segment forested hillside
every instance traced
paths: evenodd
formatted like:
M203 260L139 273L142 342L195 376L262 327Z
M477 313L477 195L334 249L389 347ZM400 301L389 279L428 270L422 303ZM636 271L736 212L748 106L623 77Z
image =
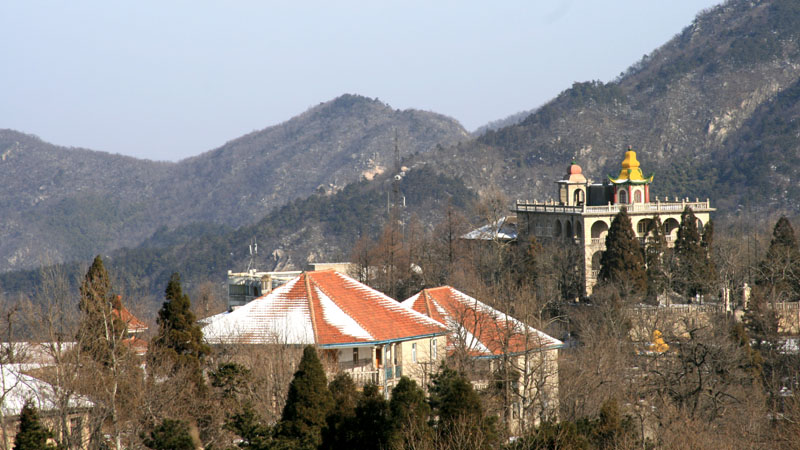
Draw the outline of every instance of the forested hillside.
M633 145L646 172L655 171L654 195L665 196L710 197L723 216L741 203L771 210L798 207L788 178L794 170L799 138L796 131L795 87L800 77L800 3L793 0L748 1L733 0L703 13L672 40L633 65L612 82L578 82L518 124L486 133L476 140L440 150L421 159L456 176L462 176L468 185L478 190L500 185L511 197L541 199L553 196L552 181L560 177L572 158L576 158L589 178L599 182L618 169L626 146ZM626 33L622 27L612 32ZM758 183L770 185L762 190Z
M370 182L365 180L351 184L333 195L315 194L303 199L298 199L276 209L256 223L235 229L222 226L193 225L169 230L162 228L138 247L118 249L104 258L121 291L158 299L172 272L181 272L186 284L191 287L206 281L223 282L228 270L241 271L246 269L250 258L249 246L255 239L260 250L253 263L259 270L288 269L303 269L308 262L349 261L354 242L361 236L376 237L387 221L387 196L394 191L393 176L387 173ZM408 170L396 186L400 198L398 219L408 222L414 217L425 223L438 222L448 207L470 211L477 197L458 180L439 174L427 167ZM41 274L38 269L0 273L0 291L29 293L30 286L40 285ZM64 265L64 273L76 282L86 262L79 261Z
M795 179L798 153L797 103L800 81L800 4L791 0L731 1L700 14L690 26L610 82L578 82L519 123L488 131L472 141L455 121L427 112L394 110L379 101L348 95L326 102L285 123L238 138L213 151L176 163L156 163L75 149L54 148L32 137L10 132L0 134L3 223L0 238L1 269L37 266L48 252L53 260L82 260L123 247L133 248L153 236L139 251L160 262L170 252L197 252L229 233L240 233L235 240L219 241L218 254L205 254L209 261L226 258L197 269L197 276L242 265L230 253L243 252L252 237L261 241L262 257L277 249L276 259L289 257L297 268L309 259L345 258L354 235L377 222L381 195L386 195L386 168L391 166L396 132L403 165L445 174L478 194L498 188L510 198L551 198L554 184L573 157L591 180L599 182L618 169L625 147L633 145L646 172L655 172L653 196L710 197L719 219L740 210L798 213ZM348 183L370 178L372 197L350 202L327 215L323 240L319 228L320 202L338 202L342 195L366 189L361 184L342 190ZM163 280L155 268L133 263L137 274ZM260 233L247 228L263 217L262 223L283 224ZM191 265L171 260L179 270L194 270Z
M35 137L9 130L0 131L0 270L37 266L47 260L60 261L91 258L95 254L127 246L136 246L162 226L173 228L199 222L236 227L256 222L273 208L317 192L330 193L362 178L371 178L385 170L393 161L396 136L400 156L426 152L438 145L449 145L469 136L455 120L434 113L412 110L396 110L379 101L352 95L343 96L321 104L286 122L233 140L215 150L175 163L154 162L81 149L57 147Z

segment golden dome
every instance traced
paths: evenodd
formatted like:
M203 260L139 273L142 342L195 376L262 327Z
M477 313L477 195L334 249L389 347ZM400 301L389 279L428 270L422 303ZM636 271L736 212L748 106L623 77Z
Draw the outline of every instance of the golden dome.
M618 177L616 179L610 178L612 182L617 183L633 182L635 184L648 183L652 181L652 175L646 178L643 174L636 156L636 152L629 146L622 163L622 167Z
M636 153L629 147L625 154L625 157L622 163L622 169L634 169L639 168L640 165L636 157Z

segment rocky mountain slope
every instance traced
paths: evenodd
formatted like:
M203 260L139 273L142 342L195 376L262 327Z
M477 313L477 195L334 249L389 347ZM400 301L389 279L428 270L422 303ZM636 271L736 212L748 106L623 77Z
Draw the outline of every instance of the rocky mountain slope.
M331 193L361 178L370 179L392 165L396 135L401 157L427 152L438 145L447 146L470 137L454 119L433 113L413 110L396 110L379 101L352 95L343 96L321 104L286 122L233 140L219 148L176 163L155 162L81 149L57 147L32 136L9 130L0 131L0 271L35 266L47 261L60 261L89 258L94 254L140 243L161 226L172 228L197 222L235 227L255 222L273 208L316 192Z
M760 208L790 208L796 211L800 206L787 185L796 165L798 136L792 124L795 115L793 87L800 81L800 2L793 0L731 1L700 14L691 25L660 48L633 65L615 81L605 84L598 82L577 83L518 124L486 133L477 139L423 156L419 159L464 179L468 185L478 190L499 185L514 198L544 199L553 196L553 184L574 157L592 180L601 182L607 174L616 171L628 144L637 149L644 170L655 172L654 195L711 197L722 213L748 202ZM777 183L784 187L766 192L750 189L757 178L768 184ZM764 155L770 153L769 164L752 164L746 154ZM769 138L759 124L769 124ZM776 178L770 174L784 170L784 176Z

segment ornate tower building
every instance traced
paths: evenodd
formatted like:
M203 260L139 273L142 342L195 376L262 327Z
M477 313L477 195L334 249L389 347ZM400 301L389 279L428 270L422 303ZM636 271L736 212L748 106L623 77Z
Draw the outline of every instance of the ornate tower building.
M576 245L582 258L586 294L590 294L597 280L602 253L605 249L605 239L612 220L622 207L626 208L637 236L643 244L654 223L655 216L660 217L668 245L672 246L676 238L681 214L686 206L690 207L698 220L700 230L710 220L710 213L714 211L708 199L704 201L674 198L672 201L651 197L650 186L653 180L653 175L644 176L634 150L629 147L625 154L618 177L609 176L603 183L591 183L582 173L582 168L573 161L563 179L556 182L558 186L558 199L543 202L518 200L513 210L517 214L519 238L526 239L532 236L541 241L560 241Z

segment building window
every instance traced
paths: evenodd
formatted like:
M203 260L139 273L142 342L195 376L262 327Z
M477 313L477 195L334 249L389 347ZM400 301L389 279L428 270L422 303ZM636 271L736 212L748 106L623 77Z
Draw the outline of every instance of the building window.
M642 196L641 191L637 189L634 193L634 202L637 203L641 203L642 201Z
M579 189L574 192L574 204L578 206L582 205L584 203L585 195L583 190Z
M627 191L623 189L618 192L618 199L620 204L627 204L628 202L628 195Z
M412 343L411 351L412 357L412 362L416 363L417 361L417 354L416 343Z
M357 347L355 348L353 348L353 361L356 362L358 361L359 357L359 352Z
M388 345L386 348L386 361L387 365L391 363L392 359L391 354L392 354L391 349Z
M437 353L437 339L433 338L431 342L432 342L432 346L431 353L432 357L434 360L438 358Z

